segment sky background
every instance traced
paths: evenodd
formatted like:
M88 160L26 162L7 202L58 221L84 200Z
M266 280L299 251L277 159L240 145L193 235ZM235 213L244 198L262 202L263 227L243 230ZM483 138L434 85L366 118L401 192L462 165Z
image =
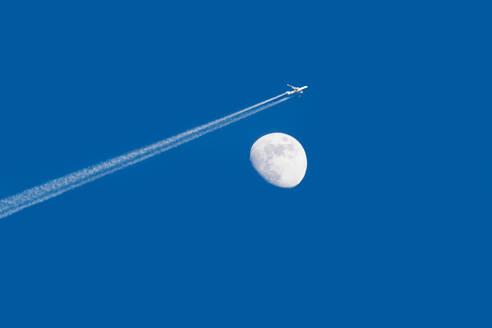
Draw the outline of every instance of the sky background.
M285 83L310 86L301 99L296 98L124 170L0 220L0 327L140 326L145 327L286 327L386 327L447 326L490 327L490 218L490 107L490 64L490 18L486 7L448 2L340 1L314 5L307 2L236 3L70 2L18 2L0 5L0 198L187 130L286 91ZM309 162L304 181L295 189L282 189L266 184L249 163L249 149L256 139L270 132L288 133L303 143Z

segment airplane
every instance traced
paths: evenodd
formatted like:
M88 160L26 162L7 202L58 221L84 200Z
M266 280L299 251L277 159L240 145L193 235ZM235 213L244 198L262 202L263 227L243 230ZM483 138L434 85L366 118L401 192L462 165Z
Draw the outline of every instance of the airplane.
M301 93L302 94L304 89L308 88L308 86L298 87L293 86L289 84L286 85L293 89L289 91L287 91L288 96L289 95L293 95L291 94L298 93L300 97Z

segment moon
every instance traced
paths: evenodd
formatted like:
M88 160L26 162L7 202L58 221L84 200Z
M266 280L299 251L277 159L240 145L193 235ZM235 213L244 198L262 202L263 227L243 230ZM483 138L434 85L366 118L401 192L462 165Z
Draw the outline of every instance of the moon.
M270 133L259 138L252 146L250 152L250 161L257 172L268 182L276 186L284 188L292 188L298 185L303 179L305 175L307 167L307 159L305 151L301 144L297 140L291 136L283 133Z

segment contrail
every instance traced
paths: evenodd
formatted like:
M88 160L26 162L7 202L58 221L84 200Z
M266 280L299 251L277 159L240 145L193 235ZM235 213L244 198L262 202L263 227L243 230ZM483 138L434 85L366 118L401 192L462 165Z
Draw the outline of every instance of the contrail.
M90 182L157 155L163 152L183 144L211 132L285 101L291 98L289 92L284 93L229 115L197 127L163 140L114 158L50 181L17 194L6 198L0 201L0 219L13 214L23 209L45 201L73 189Z

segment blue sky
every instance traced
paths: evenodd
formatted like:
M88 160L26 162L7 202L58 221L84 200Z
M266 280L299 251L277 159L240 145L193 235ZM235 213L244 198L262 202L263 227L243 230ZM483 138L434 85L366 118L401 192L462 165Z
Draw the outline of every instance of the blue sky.
M0 198L192 128L283 92L287 83L309 85L306 94L125 170L18 213L0 222L0 327L34 326L225 326L391 327L400 326L487 326L486 280L490 247L490 159L490 135L485 103L481 97L487 76L479 63L486 58L486 9L445 2L371 3L356 1L326 3L171 4L103 2L73 4L64 2L0 4L1 41L0 90L2 157L0 164ZM286 190L267 185L249 163L249 149L256 139L270 132L288 133L304 144L309 166L304 180L297 188Z

